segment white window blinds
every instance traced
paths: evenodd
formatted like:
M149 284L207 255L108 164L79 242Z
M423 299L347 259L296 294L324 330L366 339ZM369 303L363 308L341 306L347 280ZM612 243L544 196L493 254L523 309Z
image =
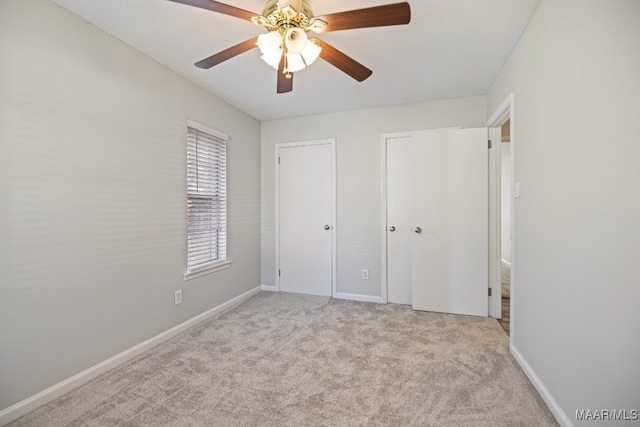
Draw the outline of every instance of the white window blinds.
M226 260L226 240L227 236L226 217L226 139L205 132L192 126L188 126L187 139L187 167L188 219L187 270L191 272Z

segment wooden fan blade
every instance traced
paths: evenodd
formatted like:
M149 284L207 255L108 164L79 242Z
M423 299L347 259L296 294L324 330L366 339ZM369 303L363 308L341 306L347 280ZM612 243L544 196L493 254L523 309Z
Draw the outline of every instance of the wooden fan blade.
M392 4L337 13L316 17L328 23L324 32L373 27L409 24L411 17L411 13L409 3L404 2Z
M257 36L253 38L245 41L215 54L194 64L199 68L208 69L222 62L232 58L253 48L256 47Z
M277 72L277 93L284 93L291 92L293 88L293 74L289 72L289 77L284 73L285 61L285 56L283 55L280 61L279 68Z
M242 19L250 21L252 17L259 16L258 14L242 9L222 3L212 0L168 0L174 2L183 4L208 10L232 16Z
M320 57L344 72L358 81L361 82L368 78L372 73L372 71L337 49L323 41L318 40L314 40L319 43L322 48L320 53Z

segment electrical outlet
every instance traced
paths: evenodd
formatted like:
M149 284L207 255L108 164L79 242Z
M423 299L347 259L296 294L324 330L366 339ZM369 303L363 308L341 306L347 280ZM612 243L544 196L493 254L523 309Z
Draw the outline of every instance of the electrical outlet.
M174 305L176 305L176 306L182 303L182 291L181 289L175 291L174 300Z
M363 269L362 272L362 279L365 280L369 280L369 270L367 269Z

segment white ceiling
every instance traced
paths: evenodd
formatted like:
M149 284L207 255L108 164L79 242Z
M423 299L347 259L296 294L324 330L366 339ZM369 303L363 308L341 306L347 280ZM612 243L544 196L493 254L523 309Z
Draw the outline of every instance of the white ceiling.
M217 52L264 32L264 28L240 19L164 0L52 0L56 3L141 51L183 76L259 120L267 120L485 94L538 6L542 0L409 0L413 17L409 25L349 30L323 34L319 37L374 71L373 75L362 83L358 82L323 60L319 60L306 69L294 75L294 92L276 95L276 71L262 62L258 48L251 50L207 70L196 68L194 63ZM397 0L308 0L316 16L342 11L393 3ZM264 5L264 0L222 0L227 3L260 14Z

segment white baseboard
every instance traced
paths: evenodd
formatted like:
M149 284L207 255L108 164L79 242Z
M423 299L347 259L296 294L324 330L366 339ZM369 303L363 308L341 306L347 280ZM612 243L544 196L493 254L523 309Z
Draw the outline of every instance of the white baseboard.
M510 345L510 350L515 359L549 408L558 423L563 427L572 427L574 426L572 422L549 391L535 372L514 345Z
M355 294L341 293L337 293L333 295L334 298L341 299L360 301L364 302L383 303L383 297Z
M378 297L365 295L356 294L340 293L336 293L333 297L337 299L353 300L357 301L379 303L383 303L382 297ZM280 292L277 286L265 285L261 285L261 290L265 291L276 292Z
M511 267L511 263L508 261L502 258L501 259L501 263L505 264L510 267Z
M261 287L256 287L234 298L153 337L112 357L85 370L5 409L0 412L0 425L4 425L49 402L96 377L101 374L130 360L147 350L148 350L207 319L223 313L238 305L260 291Z

